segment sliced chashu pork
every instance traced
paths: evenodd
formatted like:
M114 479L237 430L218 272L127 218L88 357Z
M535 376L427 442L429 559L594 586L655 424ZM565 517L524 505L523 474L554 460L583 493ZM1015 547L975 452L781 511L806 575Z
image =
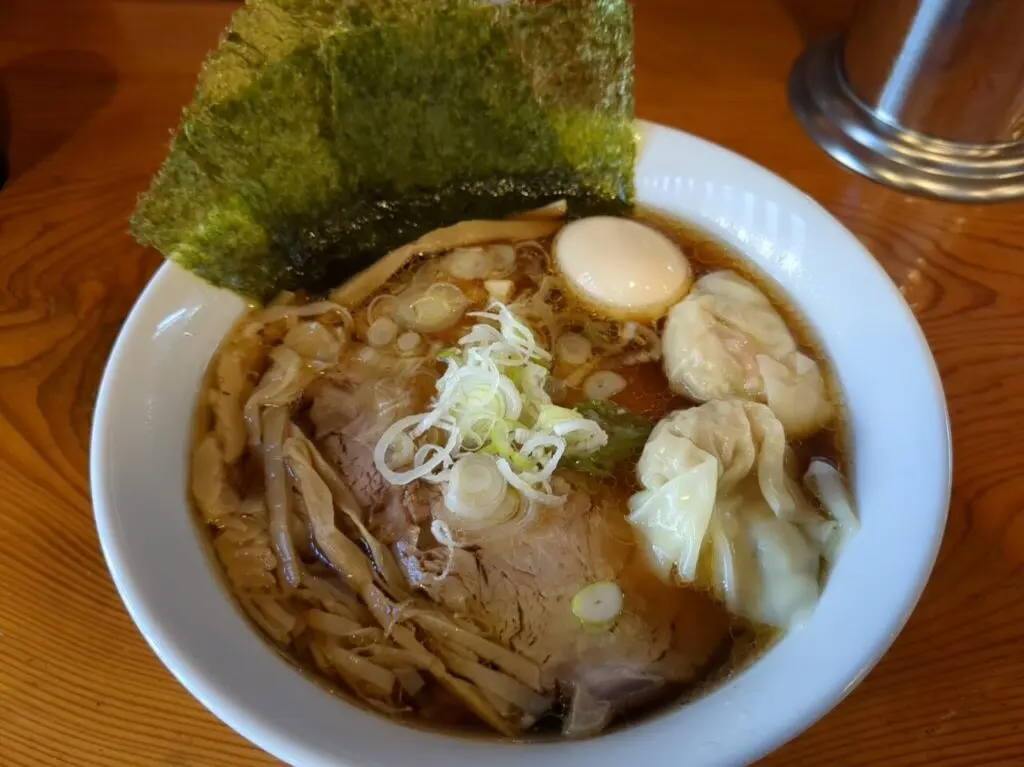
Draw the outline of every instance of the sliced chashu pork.
M729 623L724 610L700 593L663 584L649 570L625 520L625 497L573 474L557 479L558 491L569 495L565 507L541 510L530 526L495 536L470 549L457 549L449 576L437 581L445 557L428 531L434 505L442 502L438 488L420 482L405 488L393 488L377 473L366 437L368 409L357 388L341 382L321 388L309 413L325 456L337 466L359 502L371 531L394 551L411 585L421 587L433 600L480 627L498 641L542 666L547 686L572 698L564 729L568 735L581 736L599 731L618 713L649 699L670 684L687 683L700 674L728 639ZM624 592L624 611L610 632L585 628L571 611L572 597L587 585L600 580L614 580Z
M668 685L689 682L699 675L728 640L729 621L724 609L700 592L666 585L651 573L623 515L624 500L605 486L594 486L576 476L570 481L561 478L559 492L568 493L568 503L560 508L542 510L530 526L486 540L470 549L457 550L451 573L441 581L425 576L411 538L422 526L409 519L408 537L393 545L410 581L457 615L487 629L494 638L542 666L546 684L572 698L565 728L568 735L587 735L602 729L614 715L654 697ZM611 631L585 627L572 612L572 598L589 583L613 580L624 592L624 610ZM420 515L427 490L407 492L404 500L410 512L418 505Z
M409 414L423 404L422 392L418 392L405 381L388 380L375 382L351 381L340 373L321 382L312 401L309 413L319 448L338 469L364 513L372 515L378 512L393 498L400 501L403 489L392 487L379 472L374 463L373 450L377 440L385 428L396 419Z

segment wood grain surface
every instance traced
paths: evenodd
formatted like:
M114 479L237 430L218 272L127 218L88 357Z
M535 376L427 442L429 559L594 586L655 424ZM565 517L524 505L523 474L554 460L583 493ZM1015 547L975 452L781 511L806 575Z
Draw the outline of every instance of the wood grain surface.
M259 765L275 763L211 716L169 675L136 631L111 583L99 550L90 507L87 450L92 409L103 366L119 326L160 259L135 245L126 234L126 217L159 161L205 51L214 44L234 5L211 0L0 0L0 103L7 102L11 179L0 193L0 766ZM763 762L771 767L872 765L948 767L1024 765L1024 361L1024 205L968 207L909 198L859 178L834 164L802 134L786 103L786 73L807 40L840 27L850 3L801 0L636 0L639 114L681 128L745 154L816 198L863 240L899 286L922 322L945 382L955 437L955 486L948 528L935 573L905 632L867 680L819 724Z

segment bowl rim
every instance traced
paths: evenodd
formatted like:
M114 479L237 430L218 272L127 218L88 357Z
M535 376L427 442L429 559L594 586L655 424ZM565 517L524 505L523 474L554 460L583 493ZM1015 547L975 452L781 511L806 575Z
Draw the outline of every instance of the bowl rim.
M176 279L181 269L167 262L161 266L137 299L113 346L97 396L90 446L90 479L96 524L103 553L116 587L128 611L149 645L182 685L206 707L234 729L275 756L300 763L322 764L323 753L307 747L290 736L287 726L255 715L250 705L205 679L175 637L175 627L163 624L152 602L137 587L131 571L125 565L127 541L120 534L107 464L113 454L108 448L108 438L119 407L113 396L117 379L125 367L133 337L147 329L146 307ZM729 756L740 765L773 751L815 723L845 698L880 660L906 624L927 583L937 557L946 524L952 484L952 442L948 409L937 367L918 321L882 267L843 225L814 200L768 170L731 151L687 133L656 124L637 121L642 134L641 154L651 142L684 140L689 147L715 156L766 184L802 197L808 214L825 217L859 249L902 309L903 316L928 362L931 387L941 406L941 430L946 441L941 464L934 467L937 482L941 484L942 507L933 511L934 522L922 544L917 568L912 574L913 586L905 591L892 611L896 618L879 631L855 673L833 679L831 685L818 691L814 707L782 718L772 730L744 746L730 746ZM542 744L516 748L542 748ZM488 748L501 745L488 741ZM604 737L589 743L603 743ZM747 258L741 246L736 247Z

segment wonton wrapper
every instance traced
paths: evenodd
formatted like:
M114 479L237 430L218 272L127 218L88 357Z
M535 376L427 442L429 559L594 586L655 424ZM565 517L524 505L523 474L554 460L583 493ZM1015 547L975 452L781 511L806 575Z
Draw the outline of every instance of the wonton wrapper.
M782 423L789 438L796 439L811 435L830 421L834 413L818 363L800 352L786 324L767 299L755 286L731 271L720 271L706 275L696 282L690 293L669 312L663 335L664 369L672 389L699 402L734 397L766 403Z
M738 400L716 400L695 408L674 412L656 425L636 468L643 489L631 497L629 520L655 568L664 579L696 584L711 589L734 615L781 628L792 628L807 620L818 598L821 557L843 530L816 511L793 476L782 425L766 405Z

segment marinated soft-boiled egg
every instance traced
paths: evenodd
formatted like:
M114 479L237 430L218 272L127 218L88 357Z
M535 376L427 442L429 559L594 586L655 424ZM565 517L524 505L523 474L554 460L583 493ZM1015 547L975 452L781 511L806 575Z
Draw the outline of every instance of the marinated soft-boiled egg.
M663 234L632 219L609 217L593 217L577 220L564 227L554 240L554 255L557 268L564 276L570 290L584 304L620 319L650 320L660 317L686 294L692 282L692 269L680 248Z

